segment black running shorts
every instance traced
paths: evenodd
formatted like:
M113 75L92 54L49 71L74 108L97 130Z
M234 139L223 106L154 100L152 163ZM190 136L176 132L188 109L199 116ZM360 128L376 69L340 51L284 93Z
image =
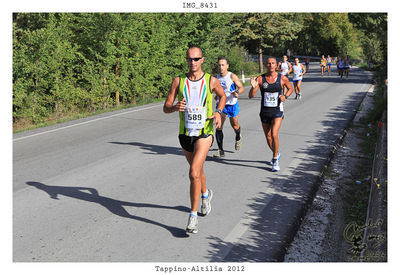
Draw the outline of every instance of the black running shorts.
M284 115L283 111L277 110L279 111L271 112L261 112L260 115L261 122L268 124L271 124L273 119L282 117L283 119Z
M185 150L189 152L194 152L194 145L198 139L202 138L206 138L210 136L211 135L212 137L212 142L210 147L212 146L214 139L213 135L210 134L203 134L199 136L187 136L183 134L181 134L178 136L181 147Z

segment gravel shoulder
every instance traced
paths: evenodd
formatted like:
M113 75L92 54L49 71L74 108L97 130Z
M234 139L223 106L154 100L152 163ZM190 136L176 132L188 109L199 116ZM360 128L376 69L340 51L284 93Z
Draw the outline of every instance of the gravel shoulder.
M365 163L371 163L371 157L366 154L361 145L364 140L369 136L368 127L359 121L364 117L373 106L374 100L373 85L360 105L359 111L336 147L332 158L322 175L320 187L293 241L287 251L284 262L353 262L360 261L360 250L364 240L356 240L357 234L349 234L349 230L353 230L352 224L363 225L358 222L351 221L345 212L346 207L352 203L349 199L357 189L364 189L364 192L368 192L372 177L360 178L362 174L360 170L370 168ZM385 166L388 161L384 160Z

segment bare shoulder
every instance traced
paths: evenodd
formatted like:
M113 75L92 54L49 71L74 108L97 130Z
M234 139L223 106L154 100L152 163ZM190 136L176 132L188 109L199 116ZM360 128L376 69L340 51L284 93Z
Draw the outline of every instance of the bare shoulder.
M179 76L175 76L177 77L174 77L173 81L172 79L171 87L170 91L174 91L178 89L180 83L180 79L181 77Z
M211 76L210 78L210 82L211 86L212 89L218 86L220 86L220 82L219 81L215 76Z
M281 74L281 80L285 82L288 81L288 77L284 75Z
M231 79L234 80L239 80L239 78L235 73L231 72Z

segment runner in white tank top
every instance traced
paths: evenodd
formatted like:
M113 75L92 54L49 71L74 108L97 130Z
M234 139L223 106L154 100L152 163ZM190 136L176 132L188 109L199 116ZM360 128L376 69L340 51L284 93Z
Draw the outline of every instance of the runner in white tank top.
M240 150L242 144L242 140L241 129L238 121L239 111L239 105L238 98L239 94L244 93L244 88L241 82L237 76L233 73L228 71L229 65L229 60L225 57L220 56L218 59L218 68L220 72L217 77L221 85L224 90L227 100L225 107L223 110L221 118L221 126L216 128L216 137L218 148L218 152L212 156L219 158L225 156L223 146L223 127L225 120L228 115L230 123L235 133L235 149L236 151ZM217 102L219 100L217 97Z
M295 63L293 66L293 82L295 90L296 95L296 99L301 99L301 84L303 76L306 72L306 70L304 66L299 62L299 58L296 57L295 59Z
M284 55L283 58L282 62L279 62L278 65L278 69L281 73L281 74L285 76L289 79L289 75L292 71L292 66L288 59L286 55ZM283 89L283 93L287 92L286 91L286 87L284 85Z

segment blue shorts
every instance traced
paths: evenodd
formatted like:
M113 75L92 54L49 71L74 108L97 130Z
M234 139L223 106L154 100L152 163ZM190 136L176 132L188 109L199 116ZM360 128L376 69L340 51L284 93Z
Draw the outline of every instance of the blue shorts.
M225 108L223 109L223 113L227 115L228 115L229 118L234 117L236 117L239 113L239 102L235 103L237 104L231 105L225 105Z
M295 83L301 81L302 81L302 79L294 80L293 78L293 83Z

